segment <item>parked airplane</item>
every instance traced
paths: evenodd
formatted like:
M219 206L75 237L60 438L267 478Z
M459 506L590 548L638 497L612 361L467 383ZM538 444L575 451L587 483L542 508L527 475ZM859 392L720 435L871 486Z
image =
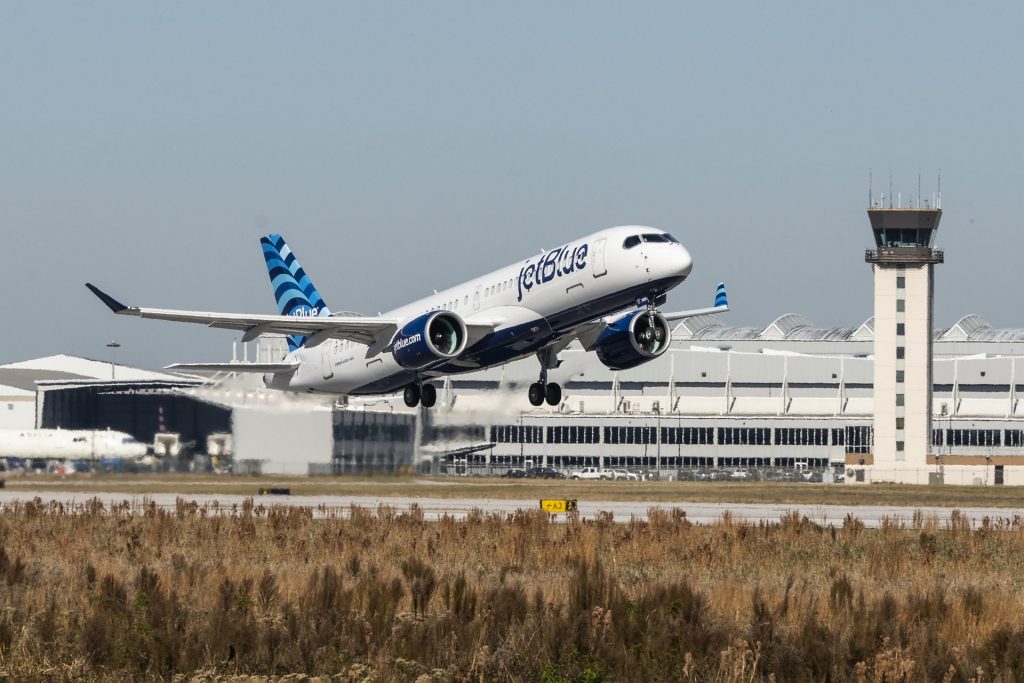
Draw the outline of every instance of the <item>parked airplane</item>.
M120 431L103 430L28 429L20 430L0 430L0 457L7 458L48 459L141 458L147 454L147 446L128 434Z
M128 307L88 282L86 286L116 314L194 323L242 331L244 343L270 332L288 335L289 354L279 363L195 363L170 365L169 369L196 371L263 372L268 386L282 390L352 395L384 394L403 389L406 406L434 406L438 392L430 379L499 365L535 354L540 362L539 380L529 386L528 397L533 406L560 404L562 391L558 383L548 382L548 370L559 366L558 353L576 338L608 367L622 371L652 360L667 351L672 333L668 323L689 317L729 310L724 285L718 284L714 307L673 313L659 313L668 291L683 282L692 270L692 258L686 249L669 233L649 227L627 226L603 230L378 316L331 312L281 236L273 233L260 240L280 315L255 315Z

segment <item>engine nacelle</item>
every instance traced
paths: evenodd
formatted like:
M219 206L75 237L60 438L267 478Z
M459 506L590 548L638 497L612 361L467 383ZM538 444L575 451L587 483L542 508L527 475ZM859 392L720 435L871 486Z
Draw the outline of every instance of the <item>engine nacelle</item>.
M635 367L660 356L668 349L671 339L671 332L667 321L660 313L643 310L623 317L606 327L598 337L595 350L598 358L603 364L613 370L623 370Z
M439 361L456 357L464 351L467 341L467 328L461 317L451 312L443 311L436 311L419 316L402 327L396 334L392 342L392 353L398 364L407 369L421 369Z

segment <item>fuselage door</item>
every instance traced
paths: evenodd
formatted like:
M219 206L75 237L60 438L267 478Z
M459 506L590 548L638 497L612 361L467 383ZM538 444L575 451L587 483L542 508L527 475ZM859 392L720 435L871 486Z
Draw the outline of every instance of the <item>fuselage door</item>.
M601 277L607 273L605 262L605 255L606 239L602 239L596 240L593 246L593 277Z

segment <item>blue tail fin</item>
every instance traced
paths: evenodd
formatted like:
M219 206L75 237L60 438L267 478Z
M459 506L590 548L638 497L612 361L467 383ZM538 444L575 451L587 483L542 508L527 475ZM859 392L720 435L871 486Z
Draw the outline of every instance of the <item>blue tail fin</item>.
M715 307L724 306L728 306L728 300L725 285L724 283L719 283L717 287L714 305Z
M330 316L328 307L280 234L270 234L260 239L262 249L280 315ZM290 352L305 344L306 337L295 335L287 337Z

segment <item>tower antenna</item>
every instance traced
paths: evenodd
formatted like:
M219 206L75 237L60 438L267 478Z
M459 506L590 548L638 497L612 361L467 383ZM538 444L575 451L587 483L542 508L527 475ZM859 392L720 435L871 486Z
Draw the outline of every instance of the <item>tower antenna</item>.
M921 207L921 172L919 167L918 180L918 187L917 204L918 204L917 208L920 209Z
M889 178L889 191L890 189L889 197L889 209L893 208L892 198L893 194L892 185L892 172L890 169Z
M869 169L869 209L873 204L873 175L872 170Z

